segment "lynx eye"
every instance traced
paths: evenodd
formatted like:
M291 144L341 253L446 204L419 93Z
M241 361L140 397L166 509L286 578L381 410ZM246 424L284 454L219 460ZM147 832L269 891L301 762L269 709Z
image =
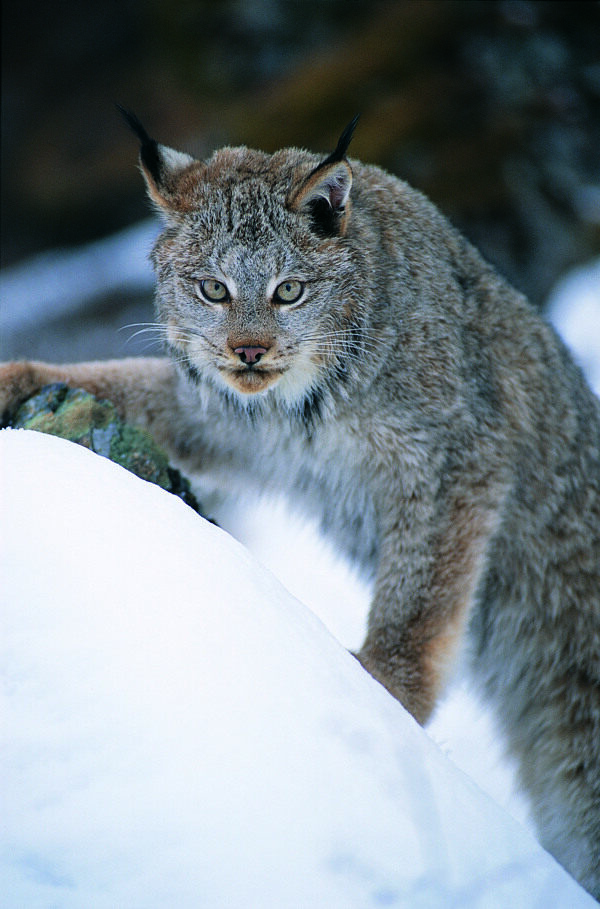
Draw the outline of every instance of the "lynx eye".
M202 297L209 302L214 303L223 303L229 301L229 293L226 285L222 282L215 279L204 279L196 283L197 288Z
M304 284L300 281L295 279L282 282L276 287L273 298L274 302L282 304L291 304L297 302L302 296L304 292Z

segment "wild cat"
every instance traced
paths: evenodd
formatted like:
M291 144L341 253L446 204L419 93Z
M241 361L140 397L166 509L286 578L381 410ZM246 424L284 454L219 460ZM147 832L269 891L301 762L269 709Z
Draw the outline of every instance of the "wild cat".
M460 649L465 649L479 689L495 709L531 801L543 844L595 895L600 897L600 406L558 338L520 294L510 287L424 196L384 170L346 158L355 122L345 129L334 152L325 158L291 147L271 155L241 147L220 149L206 162L154 142L132 114L125 115L141 141L140 163L150 197L165 222L152 254L157 280L156 308L170 357L54 366L37 363L7 363L2 372L2 406L5 413L40 386L61 379L113 401L124 418L145 426L185 472L211 477L219 485L283 491L319 517L323 529L373 580L373 599L360 662L423 724L430 716Z

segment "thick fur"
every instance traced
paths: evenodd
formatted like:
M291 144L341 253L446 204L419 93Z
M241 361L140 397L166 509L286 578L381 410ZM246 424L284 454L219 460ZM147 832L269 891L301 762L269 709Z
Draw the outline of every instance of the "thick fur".
M150 196L167 222L152 255L157 277L157 315L171 358L71 365L9 364L3 368L2 406L7 412L39 386L59 378L113 400L124 417L146 425L184 471L207 475L222 486L281 490L319 516L325 532L374 579L374 594L367 637L358 658L423 724L429 717L459 651L465 651L479 688L496 711L532 803L542 842L596 897L600 896L600 406L554 332L417 191L379 169L333 155L326 160L292 148L270 155L244 148L222 148L206 164L157 144L151 156L147 151L141 162ZM303 293L288 306L277 289ZM246 362L239 351L250 349L255 362Z

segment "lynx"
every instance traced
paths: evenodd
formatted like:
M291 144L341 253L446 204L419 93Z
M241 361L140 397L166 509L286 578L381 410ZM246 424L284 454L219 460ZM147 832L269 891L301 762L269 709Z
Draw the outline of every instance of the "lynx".
M542 843L595 896L600 897L600 407L560 340L529 303L494 271L424 196L387 172L346 157L355 122L345 129L334 152L325 158L291 147L270 155L243 147L224 147L205 162L155 142L132 114L125 114L141 143L140 162L149 195L165 222L152 254L157 279L156 314L170 356L56 366L33 362L4 365L1 402L5 413L42 385L61 379L114 402L123 418L145 426L184 471L232 489L282 490L319 519L324 532L372 578L374 592L366 639L357 658L423 724L430 717L459 653L466 658L479 690L495 710L530 800Z

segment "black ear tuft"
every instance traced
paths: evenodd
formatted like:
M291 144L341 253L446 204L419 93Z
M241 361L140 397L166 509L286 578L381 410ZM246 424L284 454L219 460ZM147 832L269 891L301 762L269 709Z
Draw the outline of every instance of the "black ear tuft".
M141 144L146 144L152 142L152 141L145 129L136 115L132 112L128 110L118 103L116 103L116 107L129 127L136 135L140 141Z
M117 108L128 125L138 138L140 142L140 159L142 164L147 170L156 183L160 183L162 171L162 161L160 156L157 142L149 136L145 129L136 115L132 112L117 104Z
M345 157L359 119L361 114L357 114L344 129L339 139L335 150L325 159L318 165L317 169L342 161Z
M339 139L335 150L314 168L298 188L294 190L290 200L291 209L298 211L304 211L310 213L315 231L322 236L340 236L345 233L349 215L348 202L353 179L352 169L345 156L360 115L356 115L343 131Z
M185 196L185 189L181 189L178 181L180 174L194 162L194 158L189 155L160 144L150 137L135 114L117 105L121 115L140 141L140 149L139 160L148 193L153 203L158 206L161 213L168 216L188 210L188 200Z

